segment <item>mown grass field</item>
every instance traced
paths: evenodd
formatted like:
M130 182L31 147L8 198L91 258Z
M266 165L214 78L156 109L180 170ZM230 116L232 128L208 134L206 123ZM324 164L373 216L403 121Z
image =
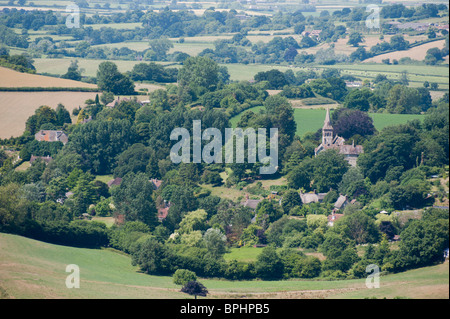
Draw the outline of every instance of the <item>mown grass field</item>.
M376 63L362 63L358 64L339 64L327 66L316 66L317 70L320 70L326 68L338 69L341 71L341 75L351 75L358 78L372 80L379 74L385 75L388 79L399 80L401 76L402 72L406 71L410 86L413 87L422 87L424 82L427 81L431 83L435 82L439 84L439 88L448 90L449 86L448 65L438 66L432 66L423 64L399 65L391 65Z
M400 79L403 71L407 71L407 76L411 87L422 87L425 81L438 83L440 89L449 90L448 66L432 66L416 64L417 65L391 65L371 63L362 63L360 64L354 64L318 65L312 65L305 67L295 67L276 65L251 64L247 65L239 64L222 64L228 68L231 79L235 81L247 81L252 80L257 73L277 69L283 72L290 69L295 73L298 71L312 70L320 74L325 68L337 69L341 71L341 75L351 75L361 79L373 80L379 74L385 75L389 79L396 80Z
M128 256L111 250L85 249L53 245L14 235L0 233L0 299L14 298L19 299L87 299L92 298L113 299L158 299L193 298L180 292L180 286L174 285L170 276L153 276L140 273L137 268L132 266ZM357 298L393 298L397 297L410 298L449 298L448 288L449 270L448 261L444 264L381 277L379 289L366 289L365 279L333 281L299 280L269 281L234 281L207 279L199 279L209 290L208 298ZM80 267L80 289L68 289L65 284L67 274L66 265L75 264Z
M229 261L234 260L236 260L240 262L252 262L256 261L258 256L264 248L245 247L241 247L239 248L231 248L229 252L224 255L225 260Z
M302 109L296 108L294 111L294 118L297 124L297 134L301 137L310 132L315 132L323 126L326 113L326 109L308 109L306 108ZM370 113L374 123L375 128L379 131L388 126L401 124L405 124L409 121L418 119L419 120L423 119L425 115L405 114L386 114ZM243 113L241 113L230 120L231 127L235 127L240 119ZM259 106L248 110L258 113L263 107Z
M78 61L79 68L85 70L82 73L83 76L90 76L95 77L97 74L98 67L100 63L105 62L105 60L85 59L75 59L65 58L57 59L41 58L35 60L34 64L38 73L46 73L58 75L62 75L66 73L73 59ZM136 64L141 63L141 61L132 61L112 60L117 65L120 72L124 72L131 71ZM155 62L158 64L168 64L163 62Z

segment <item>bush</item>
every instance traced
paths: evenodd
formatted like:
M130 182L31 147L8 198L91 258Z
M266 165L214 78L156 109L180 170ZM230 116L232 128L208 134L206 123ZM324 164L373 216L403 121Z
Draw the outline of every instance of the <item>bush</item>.
M31 238L42 241L59 245L65 245L84 248L96 248L108 245L108 237L105 223L78 220L69 223L57 222L46 222L40 223L33 221L29 221L22 225L22 231L18 234Z
M174 284L183 286L189 282L192 281L196 281L197 279L195 272L189 270L183 269L177 269L174 274L173 276L173 280Z
M261 279L267 280L280 279L283 275L283 270L284 266L281 259L276 252L275 248L271 247L266 247L257 258L256 265L255 263L256 272Z

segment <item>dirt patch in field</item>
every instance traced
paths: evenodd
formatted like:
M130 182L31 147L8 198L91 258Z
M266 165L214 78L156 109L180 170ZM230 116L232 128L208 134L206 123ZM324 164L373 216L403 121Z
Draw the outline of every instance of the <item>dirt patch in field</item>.
M362 287L358 288L343 288L337 289L315 290L288 291L260 293L219 293L213 291L209 293L209 298L230 299L324 299L332 295L351 292L359 290L365 288Z
M443 284L439 285L432 285L408 288L407 295L407 297L411 298L424 299L449 299L449 285L447 284Z

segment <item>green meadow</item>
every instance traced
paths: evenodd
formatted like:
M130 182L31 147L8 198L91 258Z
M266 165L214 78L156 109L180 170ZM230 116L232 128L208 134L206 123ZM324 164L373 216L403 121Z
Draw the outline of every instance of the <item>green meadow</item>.
M315 132L323 126L326 113L326 109L318 109L294 108L294 117L297 124L297 135L302 136L309 132ZM405 124L409 121L414 120L422 120L425 115L405 114L390 114L370 113L369 115L372 117L375 128L379 131L388 126L401 124ZM236 127L237 124L243 113L241 113L230 120L232 127ZM263 107L260 106L248 109L256 113L260 111Z
M239 248L231 248L229 252L224 255L224 259L228 261L235 260L242 262L255 262L258 256L264 248L245 247L241 247Z
M77 60L79 65L80 69L83 69L82 76L88 76L95 77L97 73L98 67L101 63L106 61L104 60L92 59L62 58L56 59L40 58L36 58L34 64L38 73L47 73L57 75L62 75L66 73L73 60ZM116 60L112 60L118 67L119 71L125 73L123 72L131 71L136 64L141 63L141 61L132 61ZM168 62L155 62L155 63L164 65L167 64L171 64Z

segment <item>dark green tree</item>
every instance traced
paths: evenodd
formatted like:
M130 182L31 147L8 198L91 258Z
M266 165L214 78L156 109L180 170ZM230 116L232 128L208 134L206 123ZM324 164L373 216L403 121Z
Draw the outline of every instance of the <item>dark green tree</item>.
M72 123L71 117L69 112L62 104L58 104L57 108L56 109L57 124L62 127L63 125L67 123L70 124Z
M336 189L343 176L347 171L349 167L348 162L344 158L342 154L340 154L335 150L327 150L319 153L319 155L315 158L313 166L312 185L312 189L315 189L319 192L327 192L331 188Z
M190 281L184 285L180 291L190 295L194 295L196 300L198 296L207 297L208 291L204 285L197 281Z
M354 47L358 47L360 43L364 42L364 37L361 33L357 32L354 32L350 34L349 39L347 43L348 44Z
M119 214L123 214L126 221L140 221L148 225L153 229L156 225L158 221L156 207L152 198L153 190L153 186L146 174L142 173L128 173L123 179L120 185L112 190L113 200Z
M265 280L279 279L282 275L284 266L281 259L278 254L275 248L269 246L264 248L260 255L258 255L257 260L255 266L257 274L259 277Z
M97 83L100 90L106 92L111 92L118 95L129 95L135 93L134 89L134 85L131 79L119 72L117 65L112 62L102 62L99 66L97 73Z
M283 198L281 203L285 214L289 214L289 211L293 208L297 206L302 206L302 202L300 196L298 192L293 190L290 190L283 194Z
M216 90L219 84L219 67L217 63L206 57L190 57L183 62L183 67L179 70L178 77L178 84L179 90L178 94L183 100L188 101L185 97L190 95L191 101L195 101L202 95L208 92Z
M67 79L78 81L79 81L82 79L81 70L79 69L78 62L76 59L74 62L73 60L71 64L69 67L67 72L63 75L62 74L62 78Z

